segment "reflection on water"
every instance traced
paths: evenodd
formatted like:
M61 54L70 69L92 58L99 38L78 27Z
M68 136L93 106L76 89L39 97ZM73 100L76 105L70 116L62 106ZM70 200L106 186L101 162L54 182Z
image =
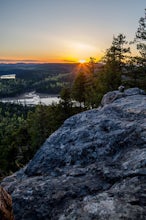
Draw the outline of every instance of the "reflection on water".
M37 94L34 92L29 92L31 93L27 93L23 94L20 96L12 98L6 98L0 99L1 102L7 102L20 104L27 105L35 105L39 104L46 105L51 105L53 103L59 103L60 100L61 99L56 96L51 95Z

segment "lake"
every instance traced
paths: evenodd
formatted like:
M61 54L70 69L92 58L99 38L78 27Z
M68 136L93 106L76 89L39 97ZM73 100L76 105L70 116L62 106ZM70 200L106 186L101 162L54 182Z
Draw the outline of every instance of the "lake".
M34 91L32 92L26 93L19 96L10 98L6 98L0 99L1 102L7 102L19 104L26 105L36 105L40 104L45 105L50 105L54 103L59 103L60 99L57 95L42 94L36 93Z

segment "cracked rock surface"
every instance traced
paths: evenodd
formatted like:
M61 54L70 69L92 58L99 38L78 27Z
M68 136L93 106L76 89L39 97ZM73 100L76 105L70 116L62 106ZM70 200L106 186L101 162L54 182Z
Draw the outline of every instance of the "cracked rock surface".
M136 88L126 90L123 94L117 91L107 93L103 98L101 107L78 114L66 120L62 126L54 133L50 136L23 170L22 169L11 176L4 179L1 184L8 190L12 197L13 201L13 208L16 220L82 220L146 220L146 96L143 91Z

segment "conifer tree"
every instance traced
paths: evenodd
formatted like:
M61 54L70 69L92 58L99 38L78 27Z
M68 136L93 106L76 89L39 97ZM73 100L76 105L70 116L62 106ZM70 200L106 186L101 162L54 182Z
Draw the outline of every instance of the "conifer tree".
M145 66L146 64L146 8L145 11L145 16L140 18L139 22L139 26L137 30L135 40L137 43L137 48L141 56L142 60L144 63Z
M108 91L117 89L120 84L121 86L122 80L121 78L122 74L123 68L125 65L126 58L128 57L127 54L130 53L130 48L125 46L128 42L126 40L126 36L122 34L120 34L116 37L113 37L113 41L111 47L108 49L107 50L105 56L104 55L103 60L105 63L104 69L101 73L99 77L100 84L102 84L102 89L101 89L103 93L108 92Z
M79 102L80 103L80 107L82 102L83 103L85 104L85 92L86 82L86 78L85 73L81 72L77 75L77 76L74 82L72 89L72 95L73 99Z
M138 52L139 52L139 55L137 56L132 56L129 63L127 70L127 75L130 79L131 80L127 80L126 85L129 87L138 87L144 89L146 89L146 8L145 10L145 16L140 18L139 21L139 25L135 34L135 38L133 42L131 42L131 44L135 44Z

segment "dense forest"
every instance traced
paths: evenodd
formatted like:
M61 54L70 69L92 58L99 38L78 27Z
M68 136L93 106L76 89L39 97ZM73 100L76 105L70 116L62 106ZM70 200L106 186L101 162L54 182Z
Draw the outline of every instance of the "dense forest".
M146 16L141 18L133 41L128 43L125 35L120 34L116 37L113 37L112 45L107 49L103 58L102 59L102 65L97 65L95 57L90 57L90 61L85 64L51 64L41 65L27 64L0 65L0 74L16 74L16 80L0 80L0 97L10 96L19 94L23 92L34 90L37 92L54 93L60 93L61 99L60 103L47 106L40 105L31 107L5 103L0 103L0 178L11 173L24 166L32 157L36 151L50 134L56 130L64 121L64 120L72 115L87 109L98 107L102 97L106 92L117 89L122 84L125 88L136 87L146 90ZM132 45L136 47L138 55L132 57L130 47ZM77 101L80 105L77 106L73 103Z
M0 177L7 175L17 170L25 165L32 157L36 151L43 143L47 137L59 127L60 127L64 120L72 115L84 110L83 108L77 107L73 107L67 102L62 101L60 104L54 104L50 106L44 106L40 105L33 107L19 105L7 103L0 103Z

